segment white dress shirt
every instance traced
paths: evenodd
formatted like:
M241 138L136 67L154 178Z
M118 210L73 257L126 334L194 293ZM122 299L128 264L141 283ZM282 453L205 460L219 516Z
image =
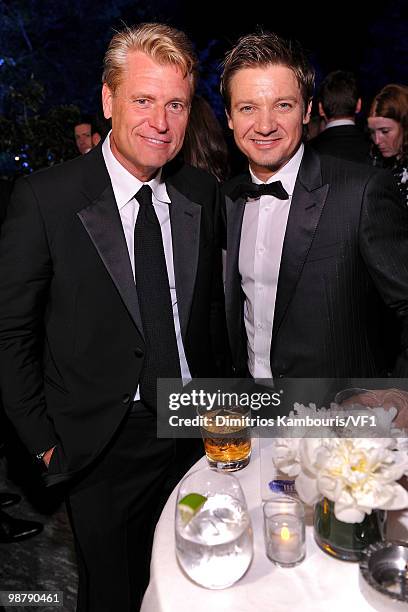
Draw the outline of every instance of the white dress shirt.
M139 208L139 204L134 196L145 183L152 188L152 201L157 216L160 223L170 290L174 324L180 363L181 375L184 383L190 381L191 377L185 354L181 333L177 302L173 257L172 238L169 208L171 201L167 192L165 182L161 180L161 171L151 180L146 183L140 181L123 167L112 153L110 146L110 132L102 145L103 156L110 177L115 198L118 208L126 240L130 261L134 276L134 230ZM134 400L140 400L140 395L138 386Z
M355 125L355 121L351 119L335 119L331 120L328 120L324 128L324 130L328 129L332 127L336 127L350 125L354 126Z
M292 197L297 176L303 155L304 149L303 143L289 162L268 180L267 183L280 181L289 195L288 199L284 200L268 195L248 200L245 206L241 235L239 257L239 270L241 278L241 285L245 295L244 318L247 338L248 368L254 379L272 379L270 360L270 352L278 279L284 239ZM252 181L257 184L263 183L250 170Z

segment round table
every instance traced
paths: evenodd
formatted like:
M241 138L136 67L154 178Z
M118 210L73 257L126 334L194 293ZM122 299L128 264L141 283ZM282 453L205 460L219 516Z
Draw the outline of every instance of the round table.
M306 559L295 568L279 568L266 558L263 535L262 501L260 491L260 466L258 446L255 442L250 463L246 468L234 474L239 480L246 497L254 531L254 557L248 572L234 585L224 590L207 590L197 585L184 575L177 562L175 554L174 520L177 489L173 491L163 511L156 528L152 553L150 582L142 603L141 612L288 612L355 612L390 612L394 610L407 610L406 604L395 602L373 591L360 576L358 564L340 561L330 557L319 549L314 540L311 511L307 513L306 546ZM408 540L408 511L389 513L388 537ZM207 466L205 456L193 466L192 470Z

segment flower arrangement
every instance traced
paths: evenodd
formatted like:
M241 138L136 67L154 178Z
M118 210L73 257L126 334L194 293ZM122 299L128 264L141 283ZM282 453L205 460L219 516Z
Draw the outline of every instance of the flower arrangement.
M273 461L279 470L295 480L296 489L302 501L310 505L317 503L321 498L326 498L334 503L334 514L338 520L348 523L360 523L373 509L396 510L408 507L408 492L398 482L404 474L408 474L408 452L404 449L403 438L398 439L399 430L393 429L392 422L396 413L396 409L385 410L381 408L364 408L364 412L376 418L375 438L372 431L359 430L358 437L352 437L356 434L349 427L327 428L314 434L322 437L307 437L308 433L305 428L300 427L290 433L296 437L275 439L273 450ZM307 416L318 417L340 414L345 418L349 414L362 414L361 406L352 406L346 411L333 404L330 409L316 410L316 406L312 404L307 407L295 403L294 412L289 416L298 418Z

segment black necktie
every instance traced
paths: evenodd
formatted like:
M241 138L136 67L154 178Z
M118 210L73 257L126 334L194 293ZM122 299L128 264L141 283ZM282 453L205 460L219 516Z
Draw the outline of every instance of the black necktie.
M240 197L249 198L259 198L264 195L271 195L279 199L285 200L290 197L279 180L271 183L267 184L244 183L237 185L230 195L232 200L236 200Z
M140 206L135 226L134 235L135 278L146 347L146 352L143 370L139 381L141 398L149 407L156 408L156 400L157 378L180 378L181 374L175 331L169 283L167 271L160 224L152 203L152 191L148 185L143 185L135 196Z

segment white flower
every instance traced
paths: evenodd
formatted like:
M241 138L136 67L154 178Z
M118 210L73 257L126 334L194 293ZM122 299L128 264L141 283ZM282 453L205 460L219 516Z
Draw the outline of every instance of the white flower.
M272 456L275 466L286 475L292 478L296 477L299 473L301 468L299 454L299 440L311 433L311 428L300 425L295 425L283 430L287 437L277 438L272 441ZM323 407L318 411L315 404L311 403L307 406L298 403L294 403L294 410L289 413L288 418L291 419L303 419L309 416L313 417L317 416L321 418L331 412ZM329 435L327 428L322 428L322 435ZM318 435L319 429L315 427L313 429L313 435Z
M298 453L299 445L299 438L275 438L272 443L272 456L275 466L285 474L293 478L299 474L301 466L300 467L299 452Z
M393 422L398 412L396 408L392 407L388 409L381 407L368 407L357 404L348 405L344 410L337 412L345 418L350 417L350 421L349 425L337 431L341 437L348 437L387 438L397 436L401 431L393 427ZM360 421L357 427L354 423L357 421L352 421L351 417L357 418L358 417L367 417L366 421ZM375 426L371 425L374 421Z
M337 519L346 522L361 522L366 514L370 514L373 508L388 510L402 509L408 505L408 492L397 482L408 469L408 458L406 453L392 450L395 445L394 439L374 438L327 438L311 439L305 438L300 441L299 448L300 472L296 479L296 488L302 500L309 504L314 504L323 496L334 502L334 511Z
M349 426L312 428L299 425L288 428L286 432L288 437L275 439L272 448L273 461L276 467L291 478L295 478L296 488L302 500L311 506L324 497L334 502L334 511L337 518L344 522L360 522L374 509L394 510L408 507L408 492L397 482L404 474L408 475L408 441L402 437L403 431L393 428L393 421L397 412L394 407L386 410L382 407L369 408L361 405L348 406L345 410L333 403L329 410L323 408L318 411L313 403L308 406L294 404L294 411L289 414L289 418L298 418L316 417L316 421L325 422L330 417L343 417L365 415L375 418L375 427L372 426L372 420L367 419L366 428L356 427L354 419L349 419ZM311 435L320 437L307 437Z

